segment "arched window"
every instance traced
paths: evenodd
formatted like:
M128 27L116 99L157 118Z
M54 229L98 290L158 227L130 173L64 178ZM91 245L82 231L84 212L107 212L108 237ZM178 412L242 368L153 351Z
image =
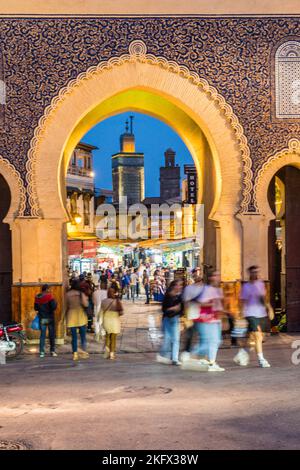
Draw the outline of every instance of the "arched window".
M276 118L300 118L300 41L288 41L279 46L275 55L275 85L276 107Z

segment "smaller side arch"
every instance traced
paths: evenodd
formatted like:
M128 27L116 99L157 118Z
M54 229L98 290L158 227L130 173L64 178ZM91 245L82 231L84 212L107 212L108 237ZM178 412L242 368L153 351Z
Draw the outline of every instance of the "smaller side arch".
M19 173L11 163L0 155L0 173L4 178L9 186L11 194L11 202L9 210L3 222L6 223L11 224L15 219L17 217L23 216L24 214L26 203L26 191L21 177Z
M259 171L256 180L254 187L254 195L257 209L259 214L265 215L268 220L272 220L275 216L270 207L267 196L268 188L272 178L283 166L289 165L294 166L300 169L300 140L296 139L290 139L287 147L276 153L270 157Z

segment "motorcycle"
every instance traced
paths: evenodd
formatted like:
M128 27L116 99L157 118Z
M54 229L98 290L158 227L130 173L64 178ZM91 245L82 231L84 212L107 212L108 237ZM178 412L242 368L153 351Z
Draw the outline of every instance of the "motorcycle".
M14 322L2 322L0 325L0 353L6 354L6 357L9 358L16 357L22 354L24 348L25 336L23 329L23 327L20 323Z

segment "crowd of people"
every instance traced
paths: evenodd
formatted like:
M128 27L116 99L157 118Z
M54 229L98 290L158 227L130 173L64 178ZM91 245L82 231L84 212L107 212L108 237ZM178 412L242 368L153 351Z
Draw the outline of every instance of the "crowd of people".
M207 371L222 372L226 370L218 364L216 360L222 340L222 318L228 317L234 345L241 347L233 359L239 366L248 366L250 357L250 352L254 349L257 355L258 365L264 368L271 367L263 354L263 335L268 329L268 317L272 320L272 310L266 299L266 291L264 282L259 279L259 270L257 266L250 266L249 271L249 281L243 284L240 297L241 303L241 310L244 320L239 319L235 321L229 313L224 312L224 303L223 294L220 284L220 274L216 271L210 272L206 283L195 269L192 282L184 287L183 282L179 280L173 280L168 288L162 304L163 317L162 321L163 341L160 352L157 356L157 361L164 364L180 365L184 362L192 360L198 361L198 365L205 366ZM185 342L184 349L179 360L180 344L180 332L179 323L182 316L185 326ZM192 345L194 336L196 337L196 344Z
M220 372L226 370L217 363L218 351L222 341L222 321L226 316L229 321L233 344L241 346L233 360L242 367L248 365L250 353L254 346L260 367L271 367L263 354L263 334L268 328L267 320L272 308L267 304L265 285L259 278L259 270L257 266L249 267L249 281L243 284L240 294L244 323L239 323L228 313L224 312L224 302L219 273L215 270L209 273L205 282L199 268L193 270L191 279L173 279L170 270L156 269L151 276L148 268L143 266L139 269L124 270L120 267L115 273L108 269L97 272L79 274L72 272L70 278L70 285L66 295L66 310L65 314L66 326L70 330L73 356L74 361L90 357L87 351L87 332L94 332L97 342L105 336L105 358L115 360L117 335L121 332L121 317L124 312L123 298L134 301L142 295L146 297L146 305L152 299L162 304L162 325L163 341L156 361L165 364L181 365L185 361L197 361L209 371ZM51 293L48 285L44 285L40 294L35 297L35 308L40 320L40 357L45 357L45 340L48 327L50 345L51 356L57 356L55 349L55 311L58 305ZM184 325L184 346L180 356L180 324ZM80 338L80 348L78 348L78 331Z

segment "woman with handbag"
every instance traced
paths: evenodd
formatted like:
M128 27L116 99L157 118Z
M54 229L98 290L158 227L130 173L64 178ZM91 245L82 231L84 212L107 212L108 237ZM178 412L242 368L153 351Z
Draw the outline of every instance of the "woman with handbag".
M73 360L76 361L79 359L77 341L77 330L79 329L82 350L80 352L80 357L85 359L89 357L89 355L86 351L86 331L88 320L86 310L89 304L89 300L87 296L81 291L80 281L75 279L72 283L71 288L66 295L67 307L67 311L66 315L67 319L67 327L71 329L72 339L72 344Z
M104 358L114 360L115 358L117 336L121 331L121 324L120 317L124 312L123 306L118 296L118 290L115 288L108 288L107 298L102 301L101 308L101 318L104 329L106 333L105 340L105 349Z

